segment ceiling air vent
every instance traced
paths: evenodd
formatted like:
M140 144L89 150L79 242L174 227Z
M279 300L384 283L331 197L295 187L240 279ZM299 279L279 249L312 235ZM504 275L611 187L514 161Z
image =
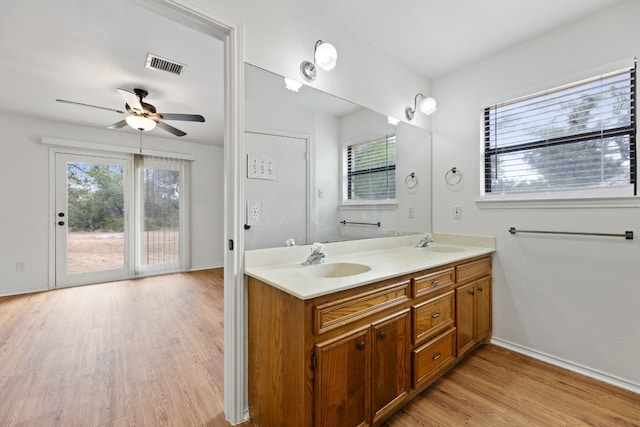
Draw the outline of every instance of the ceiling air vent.
M164 71L174 74L178 75L182 75L186 67L186 65L164 58L148 53L145 68L152 69Z

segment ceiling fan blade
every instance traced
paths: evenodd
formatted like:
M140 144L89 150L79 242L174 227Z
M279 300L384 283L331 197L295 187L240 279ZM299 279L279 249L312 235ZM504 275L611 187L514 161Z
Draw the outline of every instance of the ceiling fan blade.
M141 114L145 112L138 97L135 93L122 89L118 88L117 90L118 92L124 100L127 105L135 112Z
M57 102L65 103L83 106L101 109L116 112L122 114L126 113L125 112L120 110L104 107L88 104L72 101L60 99L56 99Z
M127 124L126 120L122 120L109 126L107 127L110 129L119 129L124 127L128 125Z
M174 135L179 137L187 135L186 134L186 133L176 128L161 121L157 122L157 127L161 128L166 131Z
M177 120L186 121L201 122L205 122L205 118L201 115L187 114L181 114L161 113L157 113L161 118L165 120Z

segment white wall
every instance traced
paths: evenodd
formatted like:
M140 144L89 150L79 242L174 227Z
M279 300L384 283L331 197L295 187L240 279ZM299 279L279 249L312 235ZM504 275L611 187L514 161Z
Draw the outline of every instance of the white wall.
M137 135L0 113L0 147L1 157L0 180L3 184L2 207L0 211L0 295L15 294L47 289L48 284L49 246L49 147L40 143L44 136L106 144L138 147L139 140ZM191 252L193 269L223 266L223 161L222 148L180 141L178 145L173 141L149 136L145 133L142 143L148 148L192 154L196 157L191 170ZM24 272L16 272L17 261L24 261Z
M637 19L640 14L640 2L626 1L606 11L545 35L432 82L434 96L438 99L439 109L432 122L434 135L434 229L439 232L496 235L498 243L494 266L494 340L546 357L625 387L640 391L640 309L640 264L637 259L640 254L640 209L629 207L520 208L482 208L475 202L480 196L480 124L482 108L488 100L506 99L539 89L590 69L640 53L640 29ZM507 231L510 225L525 229L586 231L621 233L626 230L636 231L636 239L524 235L511 236ZM444 175L454 165L464 174L464 186L453 191L444 184ZM462 206L462 219L452 219L452 206Z

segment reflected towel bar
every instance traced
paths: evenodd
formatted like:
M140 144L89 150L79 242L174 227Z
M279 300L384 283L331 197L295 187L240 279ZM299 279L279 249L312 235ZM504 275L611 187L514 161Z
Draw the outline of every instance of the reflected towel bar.
M623 237L627 240L633 240L633 231L625 231L624 234L600 233L577 232L555 231L526 230L522 230L511 227L508 232L514 235L517 233L527 233L550 234L573 235L593 236L610 237Z
M381 223L380 222L374 223L356 222L349 222L345 220L339 222L344 225L350 224L361 225L370 225L380 227L381 225Z

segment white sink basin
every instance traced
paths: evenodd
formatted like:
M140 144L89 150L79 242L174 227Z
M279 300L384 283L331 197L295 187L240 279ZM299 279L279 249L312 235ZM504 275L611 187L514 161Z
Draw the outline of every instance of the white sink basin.
M371 267L363 264L353 263L329 263L327 264L320 264L302 267L302 272L310 276L324 278L335 278L346 277L364 273L370 271Z
M430 252L447 253L454 253L463 252L467 249L464 248L448 246L428 246L424 248L423 249Z

